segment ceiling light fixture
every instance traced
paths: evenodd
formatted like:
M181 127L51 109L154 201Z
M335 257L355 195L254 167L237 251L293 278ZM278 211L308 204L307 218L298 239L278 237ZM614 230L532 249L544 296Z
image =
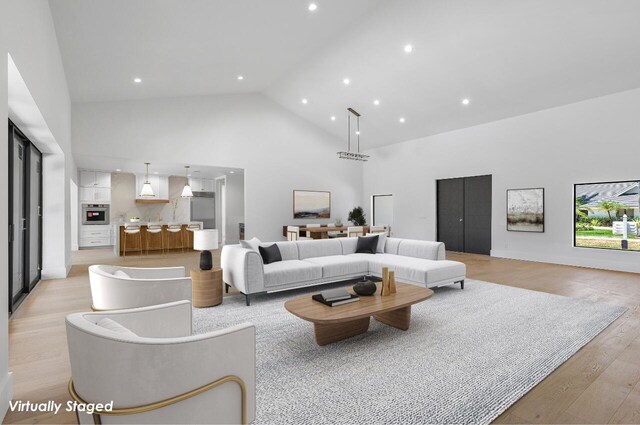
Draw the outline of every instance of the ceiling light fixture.
M316 3L311 3L308 5L308 9L311 13L312 12L316 11L318 6L317 5Z
M403 117L402 116L399 120L400 123L405 123L405 118Z
M381 102L377 99L373 101L373 104L376 106L378 106L380 103Z
M141 83L142 81L142 79L140 78L134 78L134 83Z
M344 159L367 162L370 155L360 153L360 137L359 122L360 114L352 108L348 108L348 142L347 151L341 151L337 153L339 159ZM354 116L356 120L356 129L355 133L357 137L357 142L356 151L354 152L351 151L351 124L352 116Z
M304 98L301 100L302 104L305 104L305 106L308 102L309 101L305 98Z
M410 44L408 44L404 46L404 52L407 53L411 53L413 50L413 46Z
M343 82L345 85L349 85L350 84L350 80L349 78L345 78L344 77Z
M193 193L190 185L188 180L189 174L189 166L185 166L185 174L187 177L187 182L183 188L181 195L182 198L191 198L193 197Z
M470 101L468 98L465 98L460 102L464 105L469 105Z
M333 122L334 120L335 122L336 118L335 116L331 116L330 118Z
M244 76L240 75L237 77L237 80L244 80Z
M150 198L155 197L152 187L149 180L149 167L150 163L145 163L146 167L146 177L141 190L140 195L141 198Z
M230 174L234 174L236 172L232 170L231 169Z
M114 171L119 172L121 172L121 170L122 169L118 168Z

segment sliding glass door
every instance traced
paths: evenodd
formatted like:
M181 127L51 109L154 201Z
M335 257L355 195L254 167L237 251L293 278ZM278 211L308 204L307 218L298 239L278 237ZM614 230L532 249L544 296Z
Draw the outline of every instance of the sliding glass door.
M40 279L42 248L41 238L42 230L42 155L20 131L9 121L9 166L8 170L9 190L8 206L9 210L9 312L13 312L23 299Z

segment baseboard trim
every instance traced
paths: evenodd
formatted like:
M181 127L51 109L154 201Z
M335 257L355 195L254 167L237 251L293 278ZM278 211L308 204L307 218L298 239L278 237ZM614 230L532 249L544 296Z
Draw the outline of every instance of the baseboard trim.
M47 268L43 268L41 278L42 280L57 279L61 279L66 278L70 269L66 265L63 267Z
M637 260L640 256L639 252L633 252L602 250L594 250L603 252L608 256L615 255L626 258L619 260L613 260L609 258L586 258L570 256L558 256L536 253L515 251L497 250L491 250L491 256L494 257L519 260L563 265L599 269L636 273L640 273L640 264ZM582 250L587 248L574 248Z
M0 417L4 418L9 408L10 402L13 397L13 376L11 372L10 372L5 375L0 383Z

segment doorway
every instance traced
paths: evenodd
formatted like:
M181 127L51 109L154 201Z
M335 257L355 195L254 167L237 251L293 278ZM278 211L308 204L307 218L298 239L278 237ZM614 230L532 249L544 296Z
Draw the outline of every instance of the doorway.
M9 120L9 166L8 170L9 192L8 204L9 208L9 313L13 312L26 296L40 280L41 276L42 252L42 154L13 123Z
M383 195L372 195L372 225L388 225L391 230L393 223L393 195L389 194Z
M491 247L492 175L478 176L437 180L437 240L445 243L446 249L452 251L490 255Z

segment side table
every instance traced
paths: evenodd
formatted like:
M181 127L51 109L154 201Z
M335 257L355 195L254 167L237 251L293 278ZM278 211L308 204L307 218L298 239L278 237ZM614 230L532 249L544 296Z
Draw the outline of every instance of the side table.
M216 306L222 303L223 294L222 293L222 268L213 268L215 269L205 271L201 270L192 270L190 273L192 280L192 305L199 308Z

